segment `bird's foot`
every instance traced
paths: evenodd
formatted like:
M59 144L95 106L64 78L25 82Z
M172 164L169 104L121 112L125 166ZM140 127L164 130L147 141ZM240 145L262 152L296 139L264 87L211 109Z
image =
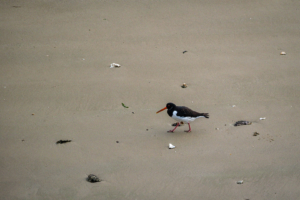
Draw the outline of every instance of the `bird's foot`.
M170 130L166 132L170 132L173 133L175 131L173 130Z
M184 131L188 133L191 132L190 122L189 124L188 122L189 128L189 130Z

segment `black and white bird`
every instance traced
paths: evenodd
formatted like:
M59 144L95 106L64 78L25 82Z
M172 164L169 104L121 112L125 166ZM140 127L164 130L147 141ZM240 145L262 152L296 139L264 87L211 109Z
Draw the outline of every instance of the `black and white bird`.
M166 109L167 109L167 111L168 115L177 121L178 121L176 127L172 130L167 131L170 132L174 132L174 130L178 127L180 123L183 124L185 124L184 123L189 125L189 130L185 131L186 132L191 132L191 130L190 123L196 119L202 117L209 118L209 114L207 113L199 113L188 108L183 106L176 106L175 104L171 103L167 103L165 108L162 109L156 112L158 113Z

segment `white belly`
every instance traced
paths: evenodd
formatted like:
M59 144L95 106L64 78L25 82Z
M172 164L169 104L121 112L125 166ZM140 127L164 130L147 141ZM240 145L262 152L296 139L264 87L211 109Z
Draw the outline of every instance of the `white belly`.
M177 111L173 111L172 118L179 122L181 122L186 123L186 124L191 122L195 120L197 118L201 117L203 116L195 117L183 117L177 116Z

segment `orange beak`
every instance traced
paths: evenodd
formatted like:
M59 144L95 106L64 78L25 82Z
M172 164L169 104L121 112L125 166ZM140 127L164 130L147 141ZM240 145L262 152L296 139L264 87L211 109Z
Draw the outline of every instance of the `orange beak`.
M157 113L158 113L168 108L166 107L156 112Z

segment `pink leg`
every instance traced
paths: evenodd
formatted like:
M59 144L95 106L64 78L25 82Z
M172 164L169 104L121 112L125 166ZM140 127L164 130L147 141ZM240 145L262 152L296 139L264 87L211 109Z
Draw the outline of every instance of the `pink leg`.
M189 128L189 130L184 131L186 132L191 132L190 122L189 124L188 122Z
M174 131L179 125L179 124L178 122L176 126L173 130L169 130L168 132L174 132Z

